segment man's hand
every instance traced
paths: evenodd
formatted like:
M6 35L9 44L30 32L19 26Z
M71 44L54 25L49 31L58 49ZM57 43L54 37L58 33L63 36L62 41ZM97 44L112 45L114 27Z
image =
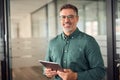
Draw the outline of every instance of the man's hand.
M64 80L77 80L77 73L76 73L69 69L64 69L63 73L62 71L57 71L57 74Z
M53 71L53 70L49 68L45 68L44 70L44 74L49 78L51 78L55 76L56 74L57 76L57 71Z

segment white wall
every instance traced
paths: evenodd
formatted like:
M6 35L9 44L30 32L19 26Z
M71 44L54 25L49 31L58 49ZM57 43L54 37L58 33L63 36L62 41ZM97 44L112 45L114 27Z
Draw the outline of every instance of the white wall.
M19 38L17 37L22 38L30 38L31 36L31 18L30 14L26 14L24 17L19 20L14 19L16 20L11 20L11 37L14 38Z

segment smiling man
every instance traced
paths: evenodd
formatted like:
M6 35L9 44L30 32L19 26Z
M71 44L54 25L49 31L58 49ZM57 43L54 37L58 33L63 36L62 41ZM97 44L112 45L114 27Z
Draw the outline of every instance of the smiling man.
M78 29L76 25L77 25L79 18L78 14L78 10L74 5L68 4L66 4L62 6L60 10L60 19L61 25L63 29L63 33L62 33L59 35L58 35L50 41L47 52L46 57L45 56L46 61L55 62L59 64L64 70L65 71L53 70L49 68L44 68L44 74L49 78L55 77L55 80L102 80L105 75L105 69L99 46L95 39L91 36L87 34L82 32Z

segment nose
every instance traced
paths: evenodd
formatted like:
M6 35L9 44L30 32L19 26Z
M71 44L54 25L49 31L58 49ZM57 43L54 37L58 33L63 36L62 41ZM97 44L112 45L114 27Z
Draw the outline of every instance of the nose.
M66 22L70 21L71 20L67 17L63 20Z

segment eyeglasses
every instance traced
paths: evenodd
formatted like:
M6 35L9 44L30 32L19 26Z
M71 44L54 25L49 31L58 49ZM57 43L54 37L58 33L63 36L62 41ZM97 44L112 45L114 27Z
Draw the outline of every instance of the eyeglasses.
M60 17L61 20L65 20L66 18L71 20L77 15L70 15L66 16L62 15Z

